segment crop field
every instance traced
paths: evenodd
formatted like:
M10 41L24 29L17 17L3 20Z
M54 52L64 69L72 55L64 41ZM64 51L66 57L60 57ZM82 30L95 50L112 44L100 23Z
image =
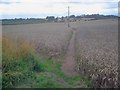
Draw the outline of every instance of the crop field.
M68 28L66 22L58 23L49 23L33 24L11 25L3 25L2 30L2 36L3 36L2 40L3 49L2 47L3 56L2 54L3 60L3 81L4 79L3 86L6 87L50 87L54 88L59 87L75 87L73 88L81 87L85 88L90 87L117 87L118 75L118 71L117 73L118 67L118 23L117 19L107 19L103 20L96 20L84 21L70 22L70 28ZM70 76L64 73L68 70L67 72L73 72L74 69L70 69L74 63L76 63L75 68L77 74ZM31 77L24 80L27 81L22 80L27 77ZM64 64L64 68L61 68L63 65ZM34 74L31 72L30 71L34 71ZM22 84L23 81L25 85ZM19 59L18 61L15 59Z
M13 25L3 26L3 35L6 35L15 40L19 42L22 40L22 41L26 40L31 42L38 53L44 55L49 55L51 57L61 56L61 55L65 54L66 49L69 42L69 40L72 34L71 30L68 30L67 25L64 23L47 23L43 24L36 24L20 25Z
M80 87L89 87L89 81L78 76L72 77L65 75L61 69L61 64L64 60L65 55L70 39L72 36L72 30L67 28L67 27L66 23L46 23L42 24L37 24L17 25L6 25L2 27L3 32L2 33L2 46L3 44L2 51L2 73L3 80L2 83L3 88L9 87L22 88L57 88L74 87L78 87L79 82L80 84L79 88Z
M118 72L117 73L118 67L118 28L118 21L116 20L95 20L97 21L82 22L75 24L77 27L77 32L75 40L76 48L76 59L79 64L78 65L78 69L80 73L80 74L85 75L93 80L94 85L97 85L94 87L113 87L117 86Z

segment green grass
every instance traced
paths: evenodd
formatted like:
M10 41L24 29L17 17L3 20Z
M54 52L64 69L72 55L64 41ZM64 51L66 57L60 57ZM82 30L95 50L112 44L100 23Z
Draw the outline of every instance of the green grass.
M58 61L53 59L47 58L42 58L39 56L37 56L37 55L32 47L28 42L24 42L19 45L15 42L5 37L4 39L3 37L3 45L2 49L3 55L2 53L3 60L2 67L3 65L2 71L3 69L2 77L3 75L3 80L2 85L3 83L3 88L13 87L20 88L57 88L63 88L68 87L66 88L79 87L90 87L90 81L80 76L70 77L64 74L62 70L61 69L61 63L55 62Z
M23 85L25 85L30 88L35 88L33 87L42 88L66 88L81 87L87 88L91 86L91 82L88 80L84 78L79 76L71 77L68 76L64 74L60 67L60 66L62 66L57 63L53 61L55 60L49 59L40 59L38 56L38 60L40 64L40 67L41 65L43 71L34 73L33 77L34 75L34 77L28 79L27 82L24 82L26 83L19 85L19 83L17 87L26 87Z

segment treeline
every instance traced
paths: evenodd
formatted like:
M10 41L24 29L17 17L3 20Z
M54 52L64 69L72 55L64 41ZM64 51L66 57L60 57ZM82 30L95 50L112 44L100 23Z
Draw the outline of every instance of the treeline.
M96 14L92 14L90 15L83 15L80 17L89 18L101 19L110 18L117 18L117 16L113 15L104 15Z
M88 15L82 14L84 15L77 15L79 16L71 15L69 16L70 20L72 17L72 19L76 19L77 21L77 19L88 18L101 19L115 18L118 18L118 16L112 15L106 15L94 14ZM46 20L50 21L55 20L61 20L59 19L64 20L68 18L68 16L63 17L62 15L62 17L48 16L47 15Z
M28 19L20 18L16 18L14 19L2 19L2 25L11 25L24 24L31 24L40 23L44 23L46 21L43 19L36 18L38 19L34 18L26 18Z
M38 23L53 22L66 22L64 21L68 20L68 16L54 17L56 16L48 16L45 18L28 18L24 19L26 18L22 18L8 19L2 19L2 25L9 25L24 24L34 24ZM106 15L94 14L88 15L82 14L84 15L80 15L74 16L76 15L70 15L69 18L71 21L75 21L79 20L79 21L84 18L92 18L92 20L102 19L117 18L118 18L118 16L112 15Z

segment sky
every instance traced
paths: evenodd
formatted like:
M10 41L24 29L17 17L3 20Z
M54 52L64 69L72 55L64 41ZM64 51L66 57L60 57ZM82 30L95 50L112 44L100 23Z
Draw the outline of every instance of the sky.
M113 15L118 15L118 4L119 0L0 0L0 18L8 19L9 18L45 18L47 16L57 16L55 17L63 16L67 16L67 8L69 5L70 9L70 15L74 15L91 14L96 14Z

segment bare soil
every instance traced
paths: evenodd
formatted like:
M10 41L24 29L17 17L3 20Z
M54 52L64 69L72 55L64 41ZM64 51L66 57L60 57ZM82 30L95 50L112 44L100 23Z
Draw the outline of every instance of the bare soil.
M70 76L74 76L78 74L76 70L75 71L76 64L74 56L74 50L75 52L74 47L74 40L76 31L74 30L73 29L73 34L71 38L70 42L68 46L68 49L66 55L65 60L62 66L62 69L66 75Z

